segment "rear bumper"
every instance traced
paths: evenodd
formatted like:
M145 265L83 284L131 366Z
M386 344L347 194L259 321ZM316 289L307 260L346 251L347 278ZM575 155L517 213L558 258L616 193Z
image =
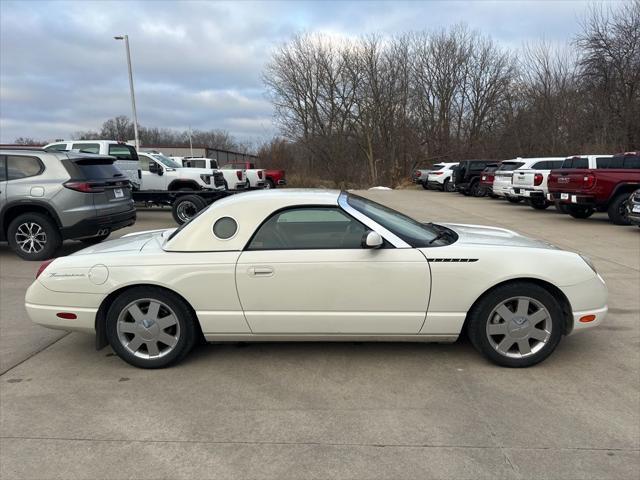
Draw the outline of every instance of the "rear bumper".
M525 198L541 199L545 199L545 195L544 191L525 187L513 187L513 191L514 195Z
M441 188L443 187L443 182L440 182L436 180L429 180L427 183L428 187Z
M277 185L286 185L287 183L286 179L282 178L283 179L278 179L276 182Z
M98 235L100 231L108 230L110 232L133 225L136 220L136 208L132 208L124 212L85 219L71 226L61 228L62 239L73 239L90 237Z
M502 197L506 197L517 196L514 192L511 186L512 185L497 185L494 183L492 188L493 192L494 195Z
M588 195L584 195L566 192L551 192L547 194L547 199L552 202L555 202L565 204L571 204L595 207L597 203L595 197Z

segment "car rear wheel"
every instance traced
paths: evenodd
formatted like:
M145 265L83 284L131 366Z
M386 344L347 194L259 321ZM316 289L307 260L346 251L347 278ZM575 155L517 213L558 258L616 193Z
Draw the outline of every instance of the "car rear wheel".
M174 203L172 207L172 215L175 221L180 225L184 224L190 220L201 210L206 207L206 202L200 197L196 195L186 195L178 198Z
M425 188L425 190L429 189L427 182L421 182L421 184L424 190Z
M544 210L548 208L549 207L549 203L547 201L543 200L532 200L534 199L530 200L530 206L535 209L540 210Z
M451 179L447 179L444 181L443 190L446 192L451 192L455 191L455 185L449 180Z
M271 189L276 188L276 186L273 181L274 180L268 179L267 179L265 183L265 188L267 189Z
M622 193L615 197L609 206L607 211L609 219L613 224L618 225L630 225L631 223L627 216L626 202L630 195L630 193Z
M26 260L37 261L52 258L62 243L62 240L58 229L53 220L44 214L38 213L25 213L15 218L9 225L7 232L7 239L10 246L18 256Z
M536 284L524 282L516 282L499 287L490 292L475 305L470 313L468 328L469 337L475 348L496 364L508 367L526 367L539 363L552 353L562 337L563 313L560 304L547 290Z
M182 359L193 348L196 338L195 319L190 310L181 298L169 291L155 287L136 287L121 294L113 303L107 312L106 323L107 338L113 350L121 359L134 366L144 368L160 368L168 366Z
M575 205L568 205L567 208L568 213L573 217L579 219L585 219L590 217L595 212L594 208L585 206Z

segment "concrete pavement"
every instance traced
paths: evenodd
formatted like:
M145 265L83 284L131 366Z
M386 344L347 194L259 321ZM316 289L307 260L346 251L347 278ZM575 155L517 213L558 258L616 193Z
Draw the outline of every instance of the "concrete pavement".
M464 340L452 345L420 344L234 344L201 346L177 367L156 371L134 369L115 357L108 348L96 353L91 335L59 333L30 325L20 302L37 266L18 259L0 245L0 362L4 373L0 378L0 478L558 478L637 478L640 470L640 232L637 228L612 226L600 214L584 222L550 211L536 211L526 206L420 190L365 192L371 197L422 220L488 224L507 227L591 256L610 289L610 317L600 328L564 339L549 360L533 368L518 370L499 368L488 363ZM173 225L169 211L141 211L134 231ZM65 252L79 247L69 243Z

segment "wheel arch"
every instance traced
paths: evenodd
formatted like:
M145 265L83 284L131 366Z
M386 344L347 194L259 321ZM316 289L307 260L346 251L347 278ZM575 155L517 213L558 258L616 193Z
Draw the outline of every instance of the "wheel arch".
M629 194L636 190L640 187L640 183L634 182L628 182L624 183L617 184L610 197L610 200L614 200L618 195L623 194Z
M520 277L504 280L494 285L482 292L477 298L467 312L467 314L461 331L465 333L471 314L477 305L484 297L498 288L509 284L518 283L531 283L540 286L549 292L560 304L564 317L563 334L568 335L573 329L573 311L569 300L559 287L547 281L539 278L529 277Z
M108 310L118 296L125 292L134 288L143 287L151 287L163 290L179 297L184 303L190 311L196 321L196 331L202 341L204 341L204 336L201 327L199 319L195 310L187 299L182 295L176 291L163 285L154 283L140 283L138 284L131 284L123 286L109 293L102 301L97 311L95 320L96 344L96 349L99 350L105 347L108 343L106 333L106 317Z
M40 213L46 215L52 219L59 229L62 225L58 215L51 205L50 205L45 202L35 200L26 202L18 201L8 203L2 210L0 216L0 238L6 238L7 229L12 220L18 216L25 213Z
M178 190L181 188L190 188L194 190L202 190L201 186L195 180L179 179L174 180L168 185L167 190L172 191Z

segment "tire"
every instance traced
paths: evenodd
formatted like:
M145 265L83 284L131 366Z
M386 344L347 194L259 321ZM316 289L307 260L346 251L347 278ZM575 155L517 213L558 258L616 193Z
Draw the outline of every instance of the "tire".
M523 200L519 197L505 196L507 197L505 197L508 202L515 204L519 203Z
M206 202L200 197L196 195L185 195L177 198L172 206L172 215L175 221L180 225L184 224L192 218L206 206Z
M272 179L267 178L266 182L265 183L265 188L267 189L271 189L276 188L276 186Z
M448 192L454 192L455 190L455 185L449 180L451 179L446 179L444 182L443 187L443 191Z
M127 290L117 297L108 310L106 317L106 334L108 342L116 354L127 363L140 368L163 368L179 361L191 351L197 338L196 319L189 308L181 298L172 292L160 288L144 286ZM153 305L157 305L155 314Z
M226 180L224 180L224 187L225 191L229 191L229 189L228 184Z
M45 260L53 257L56 251L62 245L62 240L58 229L53 220L45 214L35 213L23 213L10 222L7 231L7 239L10 246L17 255L26 260L35 261Z
M426 190L430 189L429 188L427 182L421 182L422 188Z
M80 239L81 240L79 241L88 246L93 245L100 243L106 239L110 236L110 232L105 235L101 235L93 237Z
M474 181L469 187L468 191L470 196L477 197L481 196L480 193L481 188L478 181Z
M627 217L626 201L627 201L631 193L623 193L616 196L609 206L607 212L609 219L613 224L618 225L630 225L631 223Z
M590 217L595 212L594 208L586 206L572 205L568 205L567 208L568 213L574 218L579 219L585 219Z
M501 366L517 368L532 366L544 360L555 350L562 336L564 319L561 306L552 294L537 284L526 282L512 282L498 287L488 292L474 305L469 313L469 321L467 325L467 332L471 342L476 349L492 362ZM526 313L518 315L521 301L529 307ZM500 311L505 312L505 317L501 316Z
M543 200L531 200L529 203L531 207L537 210L544 210L548 208L549 207L549 203L547 201Z

